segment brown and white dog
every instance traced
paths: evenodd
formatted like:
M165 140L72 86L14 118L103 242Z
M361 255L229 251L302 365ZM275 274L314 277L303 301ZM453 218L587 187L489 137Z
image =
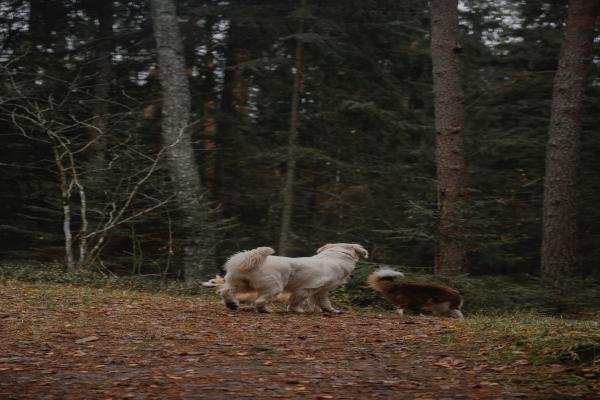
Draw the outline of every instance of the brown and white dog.
M383 268L369 275L367 282L371 288L384 294L386 298L394 304L398 306L397 311L402 317L405 308L418 313L421 309L440 313L448 313L454 317L463 318L463 314L460 310L463 304L463 294L457 290L432 283L425 283L410 281L395 281L394 277L404 277L403 273L386 268Z

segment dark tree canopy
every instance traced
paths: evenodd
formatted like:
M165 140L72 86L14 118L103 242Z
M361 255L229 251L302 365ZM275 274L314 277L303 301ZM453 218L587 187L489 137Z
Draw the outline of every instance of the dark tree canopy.
M297 65L297 43L302 42L302 77L299 84L297 136L294 151L295 167L287 253L306 256L326 242L359 242L371 251L373 262L433 269L439 217L436 169L430 9L428 1L311 1L267 1L176 1L184 73L189 85L189 146L195 159L186 162L204 186L199 210L203 223L193 228L200 263L212 269L232 252L259 246L277 246L280 235L289 147L290 115ZM164 96L159 55L148 1L31 0L0 0L0 141L0 251L2 259L64 260L65 192L76 263L82 238L89 249L84 258L92 267L115 273L142 273L178 276L190 235L181 198L181 181L170 173L165 144L161 137L168 102ZM489 2L474 0L459 3L458 36L464 97L464 148L469 189L461 208L463 230L460 234L469 273L539 272L542 223L545 146L549 128L553 86L567 15L565 1ZM595 205L600 194L599 83L597 30L581 111L581 148L576 189L580 272L590 274L600 254L600 211Z

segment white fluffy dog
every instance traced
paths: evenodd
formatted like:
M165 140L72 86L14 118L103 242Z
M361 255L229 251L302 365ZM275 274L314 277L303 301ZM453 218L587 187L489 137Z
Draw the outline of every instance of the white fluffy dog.
M289 309L298 312L303 312L302 304L308 299L310 303L325 312L338 313L339 311L332 306L328 297L329 291L344 283L346 279L353 270L360 257L368 258L368 251L358 244L337 243L325 245L317 250L317 254L311 257L292 258L279 256L273 256L274 250L269 247L262 247L238 253L229 258L225 265L225 284L218 290L227 308L236 309L239 304L235 294L254 291L258 294L254 302L257 312L267 312L266 304L283 291L290 293Z

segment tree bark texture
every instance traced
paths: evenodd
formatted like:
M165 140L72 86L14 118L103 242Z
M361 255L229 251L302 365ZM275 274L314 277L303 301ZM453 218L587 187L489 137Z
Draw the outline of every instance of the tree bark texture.
M60 21L65 18L66 10L64 4L59 0L29 0L30 7L29 20L29 39L36 45L41 44L48 47L52 46L53 37L50 33L60 25Z
M182 275L186 280L199 278L207 273L208 266L201 267L202 217L206 210L205 192L202 188L198 168L193 151L190 134L188 128L190 116L191 99L188 79L186 74L183 47L174 0L150 0L152 14L154 35L156 43L162 90L162 115L161 130L167 157L168 165L182 216L181 233L187 237L182 256Z
M546 151L542 229L541 270L544 276L555 279L571 276L576 274L577 250L576 191L577 168L580 152L579 148L581 124L581 116L587 77L591 63L594 29L600 6L600 0L570 0L568 4L568 12L565 35L561 48L558 67L554 81L549 136Z
M73 253L73 237L71 229L71 202L70 204L71 194L67 177L67 170L64 166L58 144L54 143L53 148L54 160L57 167L57 172L59 176L60 182L61 197L63 210L63 227L65 256L65 262L68 270L72 272L75 271L75 259Z
M295 58L295 72L292 92L290 121L290 125L288 137L288 149L286 167L286 173L283 190L283 204L279 239L278 250L279 254L284 256L288 255L290 230L293 213L294 199L294 188L296 168L296 149L298 132L299 118L300 94L302 85L303 73L303 44L301 36L304 30L304 19L301 15L299 24ZM303 15L307 1L303 0L301 5Z
M216 183L217 164L216 162L218 127L216 118L218 110L214 95L217 84L215 77L215 71L218 65L212 52L208 50L203 60L203 70L201 73L205 74L201 90L204 94L202 101L203 107L202 112L203 116L202 133L203 137L202 141L203 167L201 178L205 187L206 187L215 195L217 190ZM214 33L213 30L214 21L206 22L205 41L209 48L212 46ZM227 74L228 70L224 73Z
M112 1L104 0L90 5L99 22L97 37L99 40L95 56L96 80L94 88L94 95L93 118L91 124L90 134L92 142L90 149L90 157L87 167L86 175L92 174L93 179L102 179L102 172L106 167L106 161L107 139L109 137L108 126L109 101L111 84L113 75L111 59L113 48L112 38L113 34L113 5Z
M463 133L464 129L464 98L460 68L458 36L458 0L431 0L431 42L436 142L436 152L439 218L437 231L438 239L435 261L435 272L445 274L458 274L465 270L465 250L462 241L464 230L464 220L462 213L467 194L467 179Z
M225 52L226 66L222 93L218 116L218 136L216 142L217 146L215 164L215 190L219 203L226 213L232 214L243 200L240 197L239 190L235 190L243 176L237 173L243 166L239 161L242 157L243 149L249 147L244 136L238 127L249 123L244 121L245 115L246 98L248 89L239 64L248 61L242 43L243 34L234 20L230 25L228 37L228 45Z

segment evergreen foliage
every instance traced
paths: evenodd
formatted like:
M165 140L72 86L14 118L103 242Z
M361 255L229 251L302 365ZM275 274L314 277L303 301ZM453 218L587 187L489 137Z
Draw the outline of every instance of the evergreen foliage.
M433 263L437 211L428 1L317 1L308 0L303 37L305 55L290 254L308 255L325 242L359 242L369 249L374 261L429 270ZM205 243L218 239L217 249L204 248L207 255L221 261L234 251L278 243L284 176L299 2L265 0L177 1L192 99L192 140L200 174L207 185ZM461 3L460 25L466 102L466 151L471 201L465 211L469 274L537 272L539 266L544 150L549 122L551 94L566 13L565 2L488 2L472 0ZM23 122L29 139L16 126L11 115L15 106L66 98L45 120L64 126L74 121L90 121L98 100L93 98L98 76L93 57L101 41L97 31L98 17L88 0L21 1L0 1L0 57L3 84L0 88L0 252L2 258L64 259L60 188L50 144L39 140L45 132ZM90 224L97 227L107 217L112 203L121 205L160 152L160 85L149 13L145 1L114 1L110 92L105 159L111 167L106 171L84 171L92 155L87 149L76 154L90 199ZM106 273L177 275L179 250L186 233L179 231L181 213L173 199L173 185L161 160L129 206L127 216L161 205L111 230L94 265ZM598 126L600 102L598 48L600 41L596 40L585 105L578 187L581 271L592 276L600 251L600 213L594 201L600 195ZM90 133L81 123L66 133L73 150L85 148ZM75 222L80 214L79 197L73 196Z

